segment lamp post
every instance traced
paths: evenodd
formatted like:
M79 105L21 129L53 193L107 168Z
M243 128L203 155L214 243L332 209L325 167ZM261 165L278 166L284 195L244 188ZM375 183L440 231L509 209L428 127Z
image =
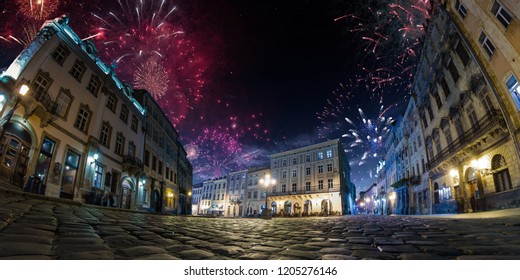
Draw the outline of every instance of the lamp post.
M266 187L266 193L265 191L266 197L266 199L264 211L262 216L268 218L266 217L270 217L268 207L268 193L269 187L276 184L276 181L273 177L272 179L270 174L266 174L263 178L261 178L259 182Z
M188 202L189 202L191 198L192 193L191 191L186 194L188 195L185 205L185 215L188 215Z
M1 142L3 138L5 133L6 127L15 111L20 101L20 97L17 96L16 99L14 106L12 108L5 117L6 117L6 119L2 127L2 131L0 135L0 140ZM19 89L19 92L18 92L20 96L25 96L29 90L29 88L26 84L22 84Z

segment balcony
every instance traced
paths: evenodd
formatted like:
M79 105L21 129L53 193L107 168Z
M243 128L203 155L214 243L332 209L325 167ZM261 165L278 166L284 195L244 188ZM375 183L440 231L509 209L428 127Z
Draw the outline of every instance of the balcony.
M127 171L131 174L135 174L143 169L143 165L142 161L138 158L134 156L130 155L126 155L122 157L124 158L122 163L123 171Z
M324 193L339 192L340 190L340 185L338 184L334 184L332 189L327 187L329 186L325 185L324 185L322 189L319 189L318 186L311 186L311 188L307 190L305 187L303 189L299 188L296 191L288 190L285 192L280 191L274 192L269 192L269 197L278 196L282 196L295 195Z
M484 140L488 134L494 134L497 128L504 129L505 125L503 117L499 110L492 110L479 120L477 124L472 127L471 129L466 131L449 145L438 153L427 163L426 168L430 170L437 167L442 163L459 153L465 154L469 151L464 152L464 149L470 148L482 140Z
M421 177L419 176L412 176L410 179L410 183L413 185L419 185L421 182Z
M52 99L48 92L36 92L33 90L31 90L28 95L33 98L27 98L20 100L21 104L25 106L25 116L26 118L31 115L34 114L40 118L43 126L47 125L56 119L58 115L58 104L54 101Z

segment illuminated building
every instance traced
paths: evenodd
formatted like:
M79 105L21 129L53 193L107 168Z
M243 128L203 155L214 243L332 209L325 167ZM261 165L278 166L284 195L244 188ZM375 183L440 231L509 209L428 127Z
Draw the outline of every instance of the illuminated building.
M111 68L102 63L96 55L97 50L90 41L83 41L68 27L68 18L64 17L46 22L30 45L22 52L2 75L1 90L5 100L10 100L2 109L2 151L0 173L2 180L31 192L112 207L131 208L135 206L136 191L141 171L141 161L144 138L139 129L144 117L144 110L132 96L132 89L117 78ZM18 97L16 91L23 84L29 85L29 90L25 96ZM13 103L21 105L12 110Z

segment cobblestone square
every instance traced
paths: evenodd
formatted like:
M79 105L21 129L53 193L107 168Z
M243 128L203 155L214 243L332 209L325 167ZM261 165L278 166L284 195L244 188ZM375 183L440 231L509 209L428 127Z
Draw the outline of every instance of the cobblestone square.
M520 259L520 210L514 209L480 213L438 216L382 216L366 215L301 218L284 218L266 219L185 217L161 215L116 210L40 198L34 195L23 195L10 192L0 192L0 259L28 259L32 260L49 259L110 259L195 260L210 259L267 260L286 259L295 260L424 259L428 260L447 259Z

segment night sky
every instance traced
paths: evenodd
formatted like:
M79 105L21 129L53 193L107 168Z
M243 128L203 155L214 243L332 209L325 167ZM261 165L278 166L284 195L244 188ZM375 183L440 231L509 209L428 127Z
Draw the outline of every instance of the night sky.
M168 83L159 81L144 85L166 90L157 99L179 131L195 170L194 183L232 171L266 163L268 154L341 137L351 163L353 180L360 190L375 182L374 172L385 136L382 129L391 127L390 117L396 118L405 107L423 29L417 27L424 23L427 13L414 7L429 7L429 1L413 0L387 1L286 1L198 0L168 1L160 8L160 1L143 0L139 22L134 7L139 0L124 0L122 8L117 1L54 1L49 2L47 19L68 13L71 27L83 38L92 35L103 59L108 64L124 54L142 52L145 56L129 55L116 61L118 74L122 79L141 86L135 76L135 69L150 61L168 77ZM31 25L40 26L44 20L39 13L28 18L27 6L11 4L2 8L3 22L0 31L1 56L0 67L6 67L22 49L22 45L10 37L22 39L23 29ZM134 37L120 41L121 34L143 35L141 40ZM155 27L153 32L138 31L148 25ZM182 35L163 36L176 32ZM113 12L118 18L113 17L107 12ZM367 141L367 136L378 141ZM118 41L115 45L105 42ZM160 18L164 24L158 25Z

